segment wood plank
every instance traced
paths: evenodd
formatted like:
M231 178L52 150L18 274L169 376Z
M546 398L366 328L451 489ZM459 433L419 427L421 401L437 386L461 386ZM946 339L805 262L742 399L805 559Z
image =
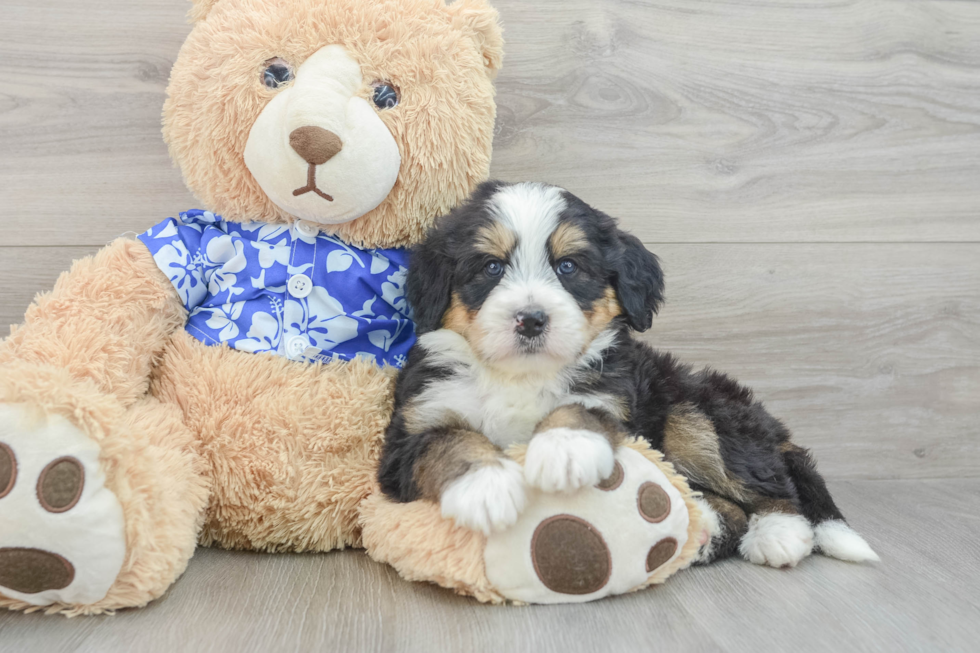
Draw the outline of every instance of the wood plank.
M697 366L709 365L730 373L757 391L757 395L795 432L798 442L813 448L826 476L848 478L927 478L980 476L980 245L922 244L866 245L705 245L649 244L662 258L667 277L668 301L645 340ZM71 258L90 253L88 248L0 248L0 324L18 323L33 294L48 289Z
M980 53L980 4L940 1L902 3L889 0L728 2L664 0L570 0L559 5L497 0L508 38L506 65L498 80L500 106L493 174L506 179L543 179L564 185L620 218L645 238L661 242L980 241ZM0 107L0 217L7 245L96 245L197 205L170 164L158 128L168 71L187 32L184 3L171 0L10 1L0 11L0 55L8 64Z
M859 2L772 0L760 3L675 0L531 3L498 1L506 25L507 57L498 84L499 112L493 173L508 180L541 179L562 185L621 219L644 238L661 242L976 241L980 236L980 45L980 3L864 1Z
M681 572L662 587L584 605L508 607L485 606L433 586L404 582L388 567L372 562L359 550L316 555L269 555L199 549L183 578L160 600L143 609L123 612L113 617L68 619L0 612L3 649L22 653L66 651L293 651L532 651L539 653L578 651L824 651L828 650L967 651L975 649L979 612L975 598L980 576L980 522L973 513L980 494L978 480L922 482L905 481L847 481L831 485L856 526L882 555L881 564L858 566L813 555L790 572L758 567L736 560Z
M127 231L142 231L166 217L198 205L184 187L179 170L173 167L161 135L161 111L170 69L189 28L185 14L191 3L181 0L145 0L135 3L107 0L68 2L61 0L8 0L0 10L0 55L11 75L0 97L0 219L5 231L4 245L83 245L98 246Z

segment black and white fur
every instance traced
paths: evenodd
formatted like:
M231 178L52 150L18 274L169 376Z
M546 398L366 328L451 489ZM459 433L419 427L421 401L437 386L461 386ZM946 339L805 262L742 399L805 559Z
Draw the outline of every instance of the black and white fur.
M639 435L661 450L700 492L705 534L699 560L704 563L739 552L752 563L792 567L816 547L826 555L852 561L877 560L875 553L844 521L807 451L791 442L789 430L733 379L712 370L695 371L633 339L630 332L647 330L663 299L663 277L657 260L636 238L619 230L614 220L561 188L542 184L487 182L464 204L442 219L412 255L407 289L420 337L397 381L394 416L386 435L379 474L382 491L399 502L424 498L440 502L443 514L461 525L488 533L512 525L523 509L528 484L547 492L569 491L601 481L613 471L613 449L624 435ZM524 469L501 454L509 444L528 442Z

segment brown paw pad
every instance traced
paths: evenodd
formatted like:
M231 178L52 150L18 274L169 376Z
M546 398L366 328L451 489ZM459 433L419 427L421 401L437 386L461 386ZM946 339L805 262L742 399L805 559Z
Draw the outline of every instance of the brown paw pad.
M17 475L17 470L16 459L12 450L8 445L0 442L0 498L4 497L13 489Z
M60 590L71 584L75 575L74 567L62 556L38 549L28 548L0 548L0 586L26 594L32 594L50 590Z
M646 563L646 569L648 573L653 571L669 561L675 553L678 547L678 543L676 539L669 537L662 540L653 546L647 554Z
M50 462L40 474L37 485L37 493L38 499L44 509L53 513L61 513L69 510L76 505L81 496L84 485L84 470L82 464L76 459L72 457L63 457Z
M640 515L647 521L653 523L658 523L663 521L670 513L671 505L669 496L661 486L652 482L646 482L639 487L637 495L637 505Z
M584 520L570 515L556 515L543 521L537 526L531 541L531 556L536 574L547 588L555 592L574 595L588 594L600 590L608 582L612 572L611 554L607 545L596 528Z
M613 471L608 478L605 479L598 483L596 487L603 491L611 491L617 489L622 483L624 479L624 471L622 466L619 461L616 461Z

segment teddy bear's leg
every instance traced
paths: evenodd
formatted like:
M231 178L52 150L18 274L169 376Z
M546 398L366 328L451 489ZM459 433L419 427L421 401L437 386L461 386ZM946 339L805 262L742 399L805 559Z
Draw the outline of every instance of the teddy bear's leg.
M0 534L0 607L25 608L41 606L71 614L90 613L143 605L162 594L182 572L193 552L208 496L208 474L196 439L181 421L178 409L148 397L135 403L100 441L93 440L60 415L35 413L22 405L0 406L0 482L6 491L0 500L0 520L6 527Z
M161 507L161 496L195 505L178 509L199 515L201 472L190 449L193 439L174 411L147 398L151 369L187 316L172 287L141 243L119 239L94 256L77 261L70 272L62 275L52 292L38 297L21 325L0 346L0 403L2 407L0 443L0 524L0 603L9 607L48 605L67 611L87 612L143 603L163 589L154 589L168 573L146 564L144 553L162 544L143 531L168 528L170 510ZM128 592L112 592L133 571L147 582ZM85 561L76 564L53 548L61 546L76 547L65 551ZM194 469L191 481L171 469L184 466ZM181 461L163 464L175 456Z

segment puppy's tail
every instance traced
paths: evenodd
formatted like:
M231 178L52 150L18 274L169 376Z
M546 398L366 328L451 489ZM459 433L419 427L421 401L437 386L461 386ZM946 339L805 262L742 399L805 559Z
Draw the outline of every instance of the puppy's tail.
M783 458L794 481L797 489L803 514L814 525L814 544L822 554L842 560L855 562L878 561L879 557L862 537L849 526L834 502L824 480L817 470L813 459L807 450L788 442L783 453Z

